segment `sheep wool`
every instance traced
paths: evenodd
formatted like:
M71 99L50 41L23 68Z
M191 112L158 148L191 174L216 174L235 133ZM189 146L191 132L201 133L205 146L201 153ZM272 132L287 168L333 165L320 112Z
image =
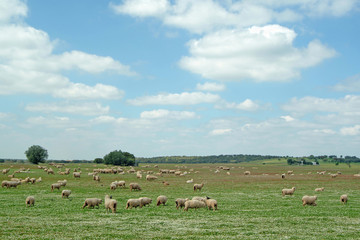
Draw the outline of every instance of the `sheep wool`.
M324 187L320 187L322 188L316 188L315 191L318 192L324 191Z
M203 189L204 183L200 183L202 184L194 184L193 188L195 192L197 190L201 191L202 187Z
M217 210L217 205L218 207L217 201L214 199L212 199L208 197L206 197L205 202L209 210L213 209L212 210L214 211Z
M317 198L317 196L309 196L305 195L304 197L303 195L302 202L303 204L301 205L305 206L306 205L317 206L316 202Z
M340 200L343 204L347 204L348 198L349 197L345 194L343 195L341 195Z
M87 206L88 208L92 207L93 208L96 206L98 206L99 209L99 204L103 203L102 202L102 199L96 198L87 198L85 201L83 206L81 207L84 208Z
M184 211L188 211L189 208L195 208L193 209L201 208L205 208L206 206L205 202L196 200L189 200L185 202L185 204Z
M161 205L161 204L165 205L168 199L166 196L162 195L161 195L157 197L157 206Z
M138 190L141 191L141 188L139 184L137 183L130 183L129 188L130 186L130 191L134 190Z
M178 198L175 200L176 206L177 209L185 207L185 202L189 200L188 198L184 199L182 198Z
M152 203L152 199L147 197L142 197L138 199L141 201L141 205L143 206L150 205Z
M63 190L61 195L63 199L64 197L67 198L70 196L71 192L71 190Z
M295 187L290 188L292 189L282 189L282 196L289 195L293 195L295 191Z
M32 196L28 196L25 201L27 207L34 206L35 202L35 198Z
M106 195L105 198L105 208L107 212L110 210L113 212L111 213L116 213L117 203L118 202L114 199L112 199L112 196Z
M142 208L141 200L139 199L130 199L127 201L126 208L126 209L130 208L131 210L133 207L138 208L136 207Z

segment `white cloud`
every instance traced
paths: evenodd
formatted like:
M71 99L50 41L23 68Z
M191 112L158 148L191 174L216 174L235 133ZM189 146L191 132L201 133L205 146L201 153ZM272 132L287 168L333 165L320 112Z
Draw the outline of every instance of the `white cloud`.
M27 123L31 124L32 125L37 125L44 126L52 128L66 128L70 123L70 119L67 117L46 117L41 116L37 117L32 117L27 119Z
M288 116L281 116L280 118L284 119L286 122L290 122L296 120L292 117L287 115Z
M135 99L129 100L128 101L130 104L138 106L149 105L192 105L204 103L212 103L216 102L220 100L220 96L214 94L198 92L185 92L178 94L174 94L166 93L153 96L148 96L140 97Z
M10 24L8 21L14 16L22 17L26 16L27 7L24 3L17 1L6 1L2 0L0 3L0 16L5 16L3 19L4 23L0 25L0 95L6 95L22 93L51 94L58 96L60 91L63 95L69 95L69 99L75 97L70 93L75 91L83 98L87 97L94 98L119 98L123 93L114 87L99 84L94 87L72 82L60 72L67 70L79 70L91 74L97 74L105 72L113 72L120 75L133 76L137 74L128 67L108 56L99 56L82 52L76 50L59 54L54 54L54 49L56 46L56 41L51 41L47 33L22 23L15 22ZM90 95L90 93L95 91L96 95Z
M351 136L360 135L360 125L356 125L352 127L344 127L340 129L341 134L343 135L347 135Z
M123 97L124 93L123 91L118 89L115 87L109 85L97 84L93 87L84 84L78 83L74 83L76 84L71 84L66 88L59 89L54 91L54 96L57 97L68 99L119 99Z
M203 83L205 84L197 84L196 89L202 91L224 91L226 88L227 87L223 84L214 83L208 82Z
M333 89L337 91L352 92L360 92L360 74L357 74L342 81L333 87Z
M173 4L167 0L156 1L144 0L127 0L120 4L111 4L110 6L117 14L126 14L135 17L156 17L163 21L165 25L181 28L196 33L200 33L208 32L224 28L248 27L254 25L263 25L275 22L280 23L298 21L305 17L318 18L324 16L332 16L339 17L345 15L357 7L359 1L353 0L297 0L293 1L263 0L222 1L210 0L195 1L189 0L176 0Z
M343 98L337 99L324 98L312 97L305 97L300 99L294 98L288 103L282 106L283 110L294 113L299 114L305 114L317 112L328 112L339 113L343 115L350 116L360 116L360 96L354 95L347 95Z
M250 99L247 99L240 103L233 103L235 102L230 103L223 100L219 102L215 105L215 108L222 109L230 109L248 111L255 111L259 109L259 105Z
M209 79L218 80L239 81L245 79L253 79L256 81L284 81L299 77L301 69L315 66L327 58L331 58L335 55L335 51L326 47L316 40L310 42L307 48L301 49L295 48L292 44L297 34L292 30L278 25L268 25L263 27L253 27L243 30L224 30L209 34L198 40L193 40L188 43L191 56L183 57L179 63L182 68L191 72L199 74L203 77Z
M141 113L141 118L148 119L172 119L179 120L192 119L197 117L195 113L194 112L184 111L171 111L163 109L157 109L159 110L145 111Z
M215 136L222 135L226 135L231 133L232 131L232 129L215 129L211 131L210 134L211 135Z
M25 108L25 110L29 111L34 112L53 113L51 112L66 113L84 115L90 116L95 115L100 115L107 114L109 111L110 107L108 106L104 107L99 103L77 103L73 104L67 103L37 103L33 104L28 104Z
M110 2L110 6L116 13L121 14L126 14L137 17L155 17L160 16L166 13L168 10L170 6L168 1L166 0L155 0L157 1L149 0L125 0L122 4L118 5L111 3Z
M7 22L13 19L14 18L25 17L27 14L28 9L27 8L26 4L21 1L17 0L1 0L0 3L0 23L3 22Z

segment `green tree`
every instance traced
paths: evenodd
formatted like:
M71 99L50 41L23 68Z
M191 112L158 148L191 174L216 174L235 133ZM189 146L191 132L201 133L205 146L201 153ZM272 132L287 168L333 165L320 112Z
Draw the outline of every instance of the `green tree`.
M34 145L30 147L29 148L26 152L25 150L25 154L29 162L34 163L32 164L44 163L47 158L48 158L48 154L47 150L38 145Z
M94 163L100 164L105 162L104 161L102 158L101 158L96 158L95 160L94 158Z
M132 154L126 152L124 153L120 150L115 150L104 156L104 163L106 164L117 165L130 166L134 166L135 164L135 156Z

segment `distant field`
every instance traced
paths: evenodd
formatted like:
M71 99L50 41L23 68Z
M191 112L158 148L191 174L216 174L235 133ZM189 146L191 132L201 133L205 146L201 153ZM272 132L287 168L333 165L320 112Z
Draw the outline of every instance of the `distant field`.
M20 185L15 189L0 188L0 239L360 239L360 178L353 175L360 172L360 165L352 164L350 169L345 163L338 166L326 164L318 166L289 166L283 161L273 160L273 161L237 164L205 164L165 165L159 164L159 168L139 166L136 170L157 172L161 169L179 169L183 172L193 170L184 177L165 175L152 183L145 180L146 173L143 173L143 179L137 179L135 174L116 175L112 174L100 174L101 182L95 182L87 173L92 172L93 168L105 168L105 165L83 164L65 164L72 170L70 175L48 175L35 165L25 164L12 164L10 173L5 175L0 174L0 181L10 179L6 176L22 167L31 168L30 173L19 173L14 176L19 178L32 177L42 177L42 183ZM190 210L186 212L175 209L175 198L190 198L194 196L208 196L217 200L219 205L219 210L214 212L206 209ZM104 198L105 194L110 194L120 203L116 214L106 213L103 204L97 209L81 209L86 197ZM143 197L149 197L153 199L151 206L140 209L125 209L126 199ZM302 195L318 195L317 207L307 206L303 207L301 201ZM109 184L115 180L125 180L127 185L126 189L109 190ZM62 179L68 179L67 187L50 192L50 185ZM185 183L189 179L194 179L194 183L206 183L202 191L194 193L192 184ZM297 187L294 196L281 197L281 188L288 188ZM156 197L165 194L169 199L166 206L156 206ZM143 190L139 192L130 192L128 186L129 182L138 182ZM36 196L35 207L25 207L25 198L30 195ZM74 179L72 175L74 167L80 167L82 172L81 179ZM62 189L70 189L72 193L70 199L61 199ZM229 176L223 169L218 174L214 172L218 166L227 166L231 168ZM348 194L349 200L347 205L341 204L339 200L341 194ZM281 179L280 174L293 169L294 175ZM331 178L328 172L334 173L338 171L343 173L336 178ZM324 192L313 192L316 187L326 187ZM0 164L0 169L9 168L10 164ZM319 175L315 172L327 170L326 175ZM163 186L162 181L170 182L170 186ZM248 176L243 175L246 170L252 173Z

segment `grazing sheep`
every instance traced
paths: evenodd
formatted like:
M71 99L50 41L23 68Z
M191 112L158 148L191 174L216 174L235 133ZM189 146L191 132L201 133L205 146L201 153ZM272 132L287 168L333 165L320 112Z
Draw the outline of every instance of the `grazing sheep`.
M103 203L102 202L102 199L96 198L87 198L84 203L83 207L81 208L85 208L87 205L89 209L90 207L94 208L96 206L98 206L99 209L99 204Z
M293 174L293 171L288 171L287 174L289 175Z
M80 178L81 174L80 172L73 172L74 179L75 178Z
M60 191L61 185L62 187L61 183L55 183L51 185L51 191L53 191L55 189L59 189Z
M96 175L94 175L93 178L94 181L96 181L100 182L100 176Z
M35 198L32 196L28 196L25 201L27 207L32 206L30 205L34 206L35 202Z
M205 202L206 198L202 197L196 197L198 196L194 197L193 196L192 200L196 200Z
M112 213L116 213L117 203L118 202L114 199L112 199L112 196L106 195L105 198L105 208L107 212L111 209L112 211Z
M167 186L170 185L168 182L164 181L162 181L163 185Z
M194 184L193 188L195 192L197 190L201 191L201 190L204 185L204 183L200 183L202 184Z
M117 181L113 182L118 186L116 187L126 187L125 182L126 181Z
M231 175L231 173L229 172L226 173L227 175Z
M6 186L7 188L11 188L11 187L15 188L22 183L19 181L3 181L2 184L2 186Z
M137 176L138 179L141 179L142 177L142 175L140 171L138 171L136 176Z
M71 190L63 190L61 194L62 198L65 198L63 197L68 198L69 198L70 194L71 194Z
M304 197L303 195L302 202L303 204L301 205L305 206L306 205L317 206L316 202L315 201L317 200L317 196L309 196L305 195Z
M33 185L36 181L36 178L31 178L30 181Z
M330 176L333 178L335 178L339 175L337 174L332 174Z
M214 199L212 199L208 197L206 197L205 202L209 210L213 209L213 211L217 210L217 201Z
M152 199L147 197L142 197L138 199L141 201L141 205L143 206L150 205L152 203Z
M316 188L315 191L318 192L324 191L324 187L320 187L322 188Z
M63 186L65 187L67 183L67 180L63 179L65 180L58 180L58 183L62 184L60 185Z
M345 194L343 195L341 195L340 200L343 204L346 204L348 200L348 196Z
M166 196L162 195L161 195L157 197L157 204L156 205L158 206L162 204L165 205L168 199Z
M2 172L3 174L7 174L10 170L10 168L6 169L3 169Z
M292 189L282 189L282 196L289 195L293 195L295 191L295 187L290 188Z
M194 209L201 208L205 208L206 206L205 202L196 200L189 200L185 202L184 211L188 211L189 208L196 208Z
M130 191L134 190L138 190L141 191L141 188L139 184L137 183L130 183L129 188L130 186Z
M117 186L114 182L110 184L110 190L116 190Z
M146 180L151 181L155 180L159 177L157 177L153 175L147 175L146 178Z
M177 210L178 209L184 207L185 207L185 202L189 200L188 198L184 199L182 198L177 198L175 201Z
M36 183L42 182L42 178L40 176L36 181Z
M130 208L131 210L134 206L135 208L139 207L142 208L142 204L140 199L130 199L127 201L126 208L126 209Z
M285 174L284 173L281 175L282 179L285 179Z
M53 174L54 175L55 174L52 168L51 168L47 170L48 175L49 174Z
M246 171L245 170L244 175L251 175L251 172L250 171Z

